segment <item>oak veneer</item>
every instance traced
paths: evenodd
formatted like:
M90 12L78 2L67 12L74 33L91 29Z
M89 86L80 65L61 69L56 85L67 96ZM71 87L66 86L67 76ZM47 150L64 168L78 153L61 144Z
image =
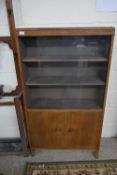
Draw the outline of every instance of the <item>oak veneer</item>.
M32 148L64 148L71 149L73 148L78 149L76 148L85 149L90 149L94 150L97 149L99 140L99 132L101 128L102 115L102 111L91 111L83 110L85 111L71 110L34 110L28 110L28 117L29 133L31 140L31 144Z

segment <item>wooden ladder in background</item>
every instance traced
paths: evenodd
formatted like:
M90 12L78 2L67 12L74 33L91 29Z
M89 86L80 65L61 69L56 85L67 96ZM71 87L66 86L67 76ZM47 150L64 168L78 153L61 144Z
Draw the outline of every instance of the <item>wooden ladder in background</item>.
M1 101L0 106L7 106L14 105L16 109L17 117L19 128L21 139L22 149L22 153L20 154L27 155L29 154L29 146L27 136L25 120L25 116L23 107L22 92L21 82L20 81L21 79L19 71L20 71L19 68L17 52L17 45L16 30L14 16L13 11L13 7L12 0L5 0L6 2L7 13L9 26L10 34L10 36L2 37L0 37L0 42L3 42L8 44L12 50L13 52L15 64L16 70L17 75L18 85L15 91L14 91L10 93L5 94L5 96L16 96L16 98L14 98L14 102L2 102Z

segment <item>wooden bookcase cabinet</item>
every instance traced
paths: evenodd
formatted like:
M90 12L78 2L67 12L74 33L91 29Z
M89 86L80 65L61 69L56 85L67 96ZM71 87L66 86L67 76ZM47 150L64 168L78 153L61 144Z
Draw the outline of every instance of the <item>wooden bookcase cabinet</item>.
M18 54L20 62L20 68L24 98L24 105L26 116L29 140L32 151L37 148L47 148L90 149L96 151L97 155L98 155L102 127L108 81L109 76L109 72L114 34L114 28L102 27L104 28L87 28L41 29L16 29Z

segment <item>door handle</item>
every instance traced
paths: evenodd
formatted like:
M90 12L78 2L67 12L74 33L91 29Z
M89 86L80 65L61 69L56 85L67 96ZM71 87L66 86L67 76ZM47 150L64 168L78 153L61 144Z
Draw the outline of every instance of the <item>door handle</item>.
M76 132L77 130L77 128L70 128L69 127L68 132Z

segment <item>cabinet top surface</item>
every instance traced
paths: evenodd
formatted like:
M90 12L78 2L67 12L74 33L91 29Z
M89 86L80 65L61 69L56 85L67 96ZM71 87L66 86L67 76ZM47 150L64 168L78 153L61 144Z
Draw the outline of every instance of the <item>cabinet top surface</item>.
M26 36L57 36L55 35L59 36L72 35L70 36L77 35L114 35L115 31L115 28L113 27L80 27L76 28L21 28L16 30L16 34L21 37Z

